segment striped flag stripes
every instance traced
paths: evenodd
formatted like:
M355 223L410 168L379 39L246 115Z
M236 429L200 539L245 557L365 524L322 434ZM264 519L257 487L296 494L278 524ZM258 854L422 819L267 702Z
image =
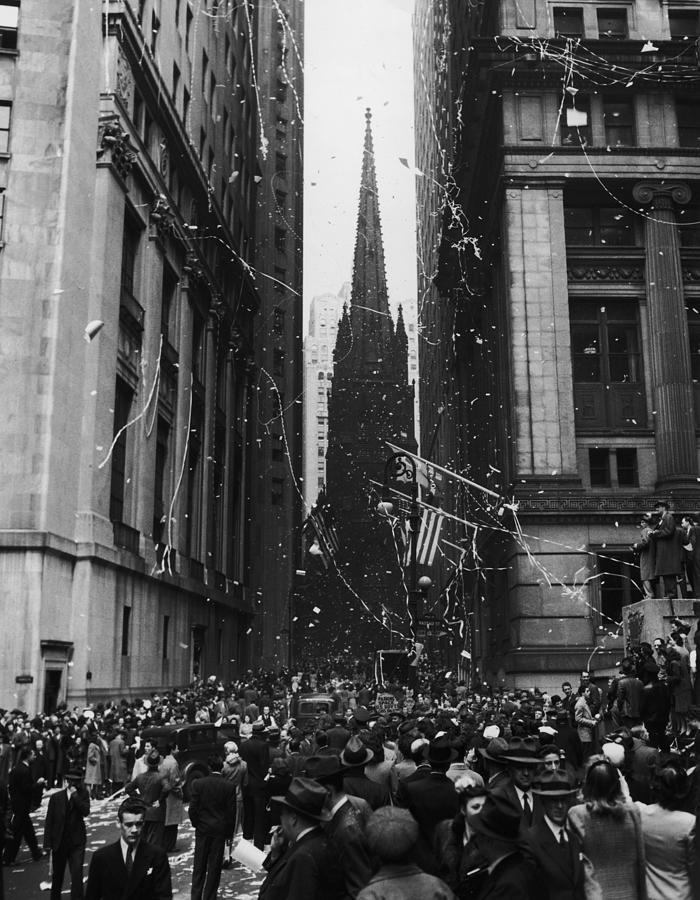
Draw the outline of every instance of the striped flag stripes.
M416 560L418 564L429 566L433 564L439 541L443 518L442 514L436 510L423 510L416 547ZM406 524L404 550L404 567L410 563L411 545L411 525L407 519Z

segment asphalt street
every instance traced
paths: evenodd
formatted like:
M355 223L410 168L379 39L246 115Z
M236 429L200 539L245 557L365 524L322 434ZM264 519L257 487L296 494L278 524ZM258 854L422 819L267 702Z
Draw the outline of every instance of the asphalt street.
M34 862L24 843L18 855L16 866L3 868L6 897L15 900L32 900L49 896L49 868L47 858ZM84 877L86 881L90 858L94 850L119 838L116 813L119 801L92 801L90 817L87 821L88 839ZM177 900L185 900L190 897L191 876L194 847L194 830L187 819L179 828L176 851L169 856L173 879L173 897ZM262 879L234 862L234 867L223 871L219 893L219 898L234 898L238 900L256 900ZM43 827L48 801L48 794L44 799L41 808L32 816L40 847L43 839ZM65 872L63 896L70 897L69 875Z

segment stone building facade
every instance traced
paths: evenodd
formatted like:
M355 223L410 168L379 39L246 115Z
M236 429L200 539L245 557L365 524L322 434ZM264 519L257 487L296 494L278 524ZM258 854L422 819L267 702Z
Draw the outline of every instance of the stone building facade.
M593 1L503 0L474 10L472 18L446 21L466 30L464 73L441 97L460 114L462 126L451 134L454 178L466 236L477 240L476 253L467 243L440 259L434 284L446 308L441 329L453 378L455 451L458 469L519 505L516 523L508 510L476 490L462 497L461 512L479 555L463 598L471 627L472 677L493 683L554 688L582 667L606 673L622 653L621 606L639 598L639 575L630 549L640 516L660 497L668 498L678 514L698 509L697 377L698 339L697 285L700 190L698 156L700 117L692 43L698 32L698 3L661 4L648 0L611 5Z
M302 503L300 494L303 444L302 269L303 200L303 43L304 5L294 0L267 0L256 4L257 34L257 77L266 153L259 160L261 178L258 188L258 218L256 228L256 284L262 306L256 318L257 403L256 414L259 430L256 452L256 477L254 533L258 614L261 664L272 669L288 662L289 641L284 636L295 572L300 567Z
M209 674L227 678L246 668L257 608L253 560L256 354L254 322L261 301L252 274L255 263L256 189L260 174L259 112L252 70L257 26L249 5L125 0L95 4L25 0L3 4L0 93L5 125L0 170L4 222L0 258L0 324L5 422L0 449L4 473L0 519L1 606L0 706L51 710L59 700L71 703L140 694Z

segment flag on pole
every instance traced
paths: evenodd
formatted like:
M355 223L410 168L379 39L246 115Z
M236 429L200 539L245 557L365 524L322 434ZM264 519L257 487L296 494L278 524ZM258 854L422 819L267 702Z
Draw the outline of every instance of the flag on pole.
M443 517L439 510L431 510L425 509L422 514L416 545L416 560L418 564L429 566L433 564L439 542ZM404 566L409 565L411 556L411 544L412 538L410 521L406 520L406 528L404 550Z
M305 522L305 527L313 542L310 552L314 555L320 556L325 568L328 569L330 563L339 551L339 543L330 505L324 502L316 504L311 510Z

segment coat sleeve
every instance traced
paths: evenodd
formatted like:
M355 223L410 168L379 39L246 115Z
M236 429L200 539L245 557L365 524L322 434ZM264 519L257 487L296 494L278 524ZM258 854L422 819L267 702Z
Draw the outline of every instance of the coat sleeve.
M192 784L189 808L189 817L192 823L196 828L199 821L199 808L200 802L199 791L196 779Z
M53 797L49 800L44 827L43 844L44 849L52 849L51 844L51 839L54 827L55 807L55 801Z
M101 856L98 851L91 859L85 893L85 900L102 900L103 895L102 890L102 869L103 869Z

